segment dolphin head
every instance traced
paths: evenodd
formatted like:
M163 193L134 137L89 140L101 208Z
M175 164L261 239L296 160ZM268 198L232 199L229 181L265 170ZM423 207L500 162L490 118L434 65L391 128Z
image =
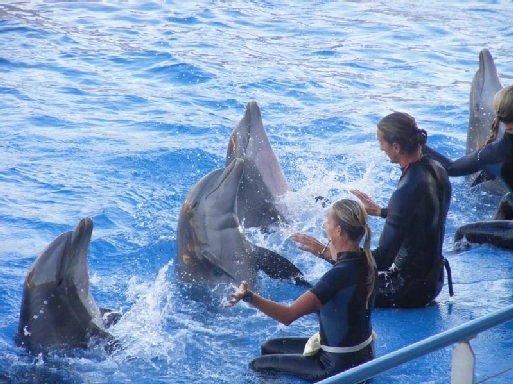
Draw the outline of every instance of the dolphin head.
M226 227L235 226L240 226L236 217L236 203L237 193L243 172L244 168L244 159L234 159L225 169L215 171L205 177L192 188L185 202L185 206L188 210L189 216L192 222L197 225L207 222L210 228L222 229Z
M93 221L89 218L83 218L77 225L74 230L60 235L43 250L31 267L27 275L25 283L27 287L32 288L47 284L53 284L67 288L74 286L80 287L79 292L84 295L89 292L88 266L87 259L90 241L92 236L93 226Z
M100 311L90 293L87 257L94 224L90 218L83 218L78 224L74 230L62 234L49 244L37 258L29 270L25 280L17 338L18 342L30 348L37 346L46 347L64 345L74 347L85 343L92 324L100 318Z
M250 276L254 267L250 265L249 251L250 245L237 216L237 192L244 169L244 159L236 158L224 169L218 169L205 176L192 187L183 204L178 222L177 249L177 266L176 270L183 280L211 280L218 276L222 278L238 279L238 273L246 267Z
M497 70L492 56L488 49L483 49L479 55L479 68L476 72L473 78L471 87L469 105L469 128L467 138L467 145L466 152L467 154L479 149L483 145L490 134L490 128L494 119L495 115L492 104L495 94L503 87L497 73ZM502 134L505 127L502 127Z
M271 146L263 124L260 108L256 102L252 101L247 104L244 116L234 128L229 140L226 159L227 166L236 158L242 158L245 162L244 172L237 196L237 211L239 219L243 222L245 227L254 227L265 226L284 219L285 207L281 205L279 201L290 189L280 165L278 159Z

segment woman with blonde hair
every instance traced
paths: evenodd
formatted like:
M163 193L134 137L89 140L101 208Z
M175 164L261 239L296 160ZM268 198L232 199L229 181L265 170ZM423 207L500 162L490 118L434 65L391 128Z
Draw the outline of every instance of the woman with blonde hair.
M372 252L378 271L378 278L376 284L376 307L418 308L427 306L435 300L444 285L444 265L449 272L449 265L442 253L446 219L452 191L447 173L439 163L422 155L421 148L426 142L427 134L425 130L419 129L414 118L408 114L401 112L394 112L378 121L376 135L380 148L392 162L399 165L401 169L401 175L396 189L392 194L386 207L380 207L366 194L358 190L350 190L363 204L368 214L385 219L378 246ZM328 257L329 253L317 239L307 235L294 236L301 249L315 254L320 252L323 256ZM449 290L452 295L452 285L449 277Z
M271 339L262 344L261 351L262 355L252 360L249 365L255 371L270 371L286 373L311 381L318 381L373 359L374 355L371 315L374 305L374 286L376 279L376 269L370 249L371 232L367 222L367 213L359 202L349 199L344 199L335 203L331 208L325 222L325 231L329 241L330 256L327 260L333 265L310 290L301 295L296 301L289 306L283 305L264 298L251 291L245 281L241 283L237 291L231 294L232 298L224 307L230 307L243 300L270 317L286 325L305 315L319 312L319 333L311 337L291 337ZM360 243L365 236L364 245L360 249Z
M424 154L437 161L445 168L449 176L462 176L471 174L480 170L485 171L499 177L503 180L510 192L513 192L513 86L508 86L498 91L495 95L493 101L493 108L496 116L492 124L490 136L482 147L478 150L453 161L429 147L425 146L423 149ZM505 131L503 137L496 141L500 122L504 123Z

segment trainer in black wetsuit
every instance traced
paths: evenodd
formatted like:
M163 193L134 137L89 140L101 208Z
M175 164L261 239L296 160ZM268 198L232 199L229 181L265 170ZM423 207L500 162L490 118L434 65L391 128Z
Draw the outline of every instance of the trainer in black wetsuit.
M377 137L381 150L387 155L391 162L399 164L402 174L396 190L391 196L387 208L383 209L364 193L357 190L350 191L363 202L368 214L383 217L386 221L381 234L378 248L372 252L377 264L379 274L375 307L400 307L405 308L422 307L431 303L438 295L444 283L443 267L449 263L442 257L442 249L445 231L445 224L451 196L451 187L447 173L440 164L422 155L421 147L427 142L427 131L418 128L414 118L405 113L395 112L380 120L377 125ZM450 293L452 294L451 285L449 280Z
M424 147L424 153L430 157L440 162L446 169L450 176L461 176L471 174L480 170L485 171L499 177L504 181L508 188L509 192L513 192L513 86L509 86L501 89L495 94L492 105L496 116L491 127L491 134L484 147L459 159L452 161L446 157L427 146ZM503 137L496 141L499 128L499 121L504 124L505 131Z
M392 194L387 208L381 210L381 217L387 218L382 231L378 247L372 251L379 271L384 271L379 273L376 302L376 307L422 307L432 302L438 295L443 285L442 247L445 229L445 223L451 196L451 186L445 170L436 162L424 156L404 168L396 191Z
M367 214L361 204L353 200L345 199L335 203L331 208L325 223L326 235L331 241L323 250L331 249L329 261L335 265L324 274L314 286L302 295L291 306L285 306L266 299L248 290L247 283L243 281L238 290L231 295L232 299L224 306L231 307L242 299L265 314L286 325L307 314L319 313L319 332L311 338L305 337L293 337L270 339L261 345L261 355L252 360L249 365L253 370L264 372L280 372L296 376L313 382L321 380L370 360L374 358L373 335L371 321L374 298L374 286L377 276L375 265L370 249L370 230L367 223ZM317 348L305 348L314 339L318 339ZM308 235L293 234L294 240ZM365 234L365 242L362 250L359 245Z

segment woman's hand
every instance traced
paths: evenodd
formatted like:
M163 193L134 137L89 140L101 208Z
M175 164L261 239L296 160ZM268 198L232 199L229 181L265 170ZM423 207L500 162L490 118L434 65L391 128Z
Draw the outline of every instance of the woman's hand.
M329 248L319 241L313 237L308 235L298 233L294 233L292 236L293 240L300 244L297 248L301 250L309 252L315 255L324 259L330 259L330 254L326 258L325 254L330 252Z
M365 208L368 215L376 216L380 216L381 214L381 207L377 204L366 194L358 190L350 190L350 192L354 195L361 201Z
M231 300L227 302L224 306L224 308L229 308L233 306L243 299L243 297L249 293L248 284L246 281L242 281L240 285L236 291L229 295L233 298Z

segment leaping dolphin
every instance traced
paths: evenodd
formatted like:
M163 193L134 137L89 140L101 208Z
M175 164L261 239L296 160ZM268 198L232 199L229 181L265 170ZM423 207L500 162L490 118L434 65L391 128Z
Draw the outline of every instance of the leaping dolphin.
M188 282L238 282L245 280L254 285L257 278L257 272L261 270L272 278L289 279L308 285L302 278L303 274L286 258L270 250L252 244L247 237L237 215L237 192L245 171L245 160L236 157L226 168L215 170L203 177L192 187L183 204L178 221L177 246L177 262L175 270L181 280Z
M244 159L245 165L237 196L237 215L245 227L265 227L278 221L286 221L286 214L284 205L280 204L280 200L290 189L264 128L260 108L254 100L247 104L244 116L234 128L229 139L226 160L226 167L236 158Z
M33 352L37 352L51 348L67 348L86 347L91 336L97 336L107 342L106 347L109 348L115 344L114 338L105 330L108 325L103 318L103 314L110 311L98 308L90 292L87 256L93 228L93 221L89 218L83 218L78 224L74 230L61 234L45 248L32 265L25 279L18 330L16 337L17 343Z
M499 78L493 57L488 49L482 49L479 55L479 67L473 78L470 92L469 103L469 123L467 135L466 152L468 154L480 149L483 146L490 134L490 128L495 117L495 115L492 104L494 96L503 86ZM473 186L479 184L483 183L483 187L495 192L502 193L506 192L506 187L501 180L488 173L480 172L469 177ZM501 137L504 133L504 126L500 123L499 133L497 139Z

